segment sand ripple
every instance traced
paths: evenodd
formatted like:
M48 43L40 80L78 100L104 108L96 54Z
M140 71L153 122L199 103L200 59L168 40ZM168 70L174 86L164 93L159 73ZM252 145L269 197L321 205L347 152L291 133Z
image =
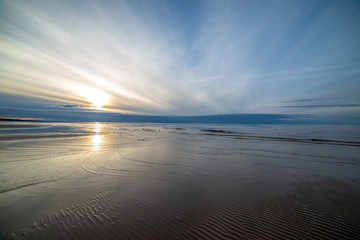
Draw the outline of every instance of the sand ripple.
M327 202L323 209L314 206L305 194L312 194L313 188L322 188L318 183L301 184L296 192L278 197L261 201L255 200L244 200L240 196L232 197L231 201L225 198L206 198L200 194L186 188L168 189L166 193L162 191L145 194L126 192L116 188L107 190L96 195L83 202L77 202L55 212L45 215L13 235L30 239L189 239L346 239L358 239L360 233L359 229L360 206L350 209L342 208L336 203ZM330 192L323 191L317 196L330 199L346 197L338 192ZM349 202L360 199L348 199ZM327 183L337 184L329 180Z

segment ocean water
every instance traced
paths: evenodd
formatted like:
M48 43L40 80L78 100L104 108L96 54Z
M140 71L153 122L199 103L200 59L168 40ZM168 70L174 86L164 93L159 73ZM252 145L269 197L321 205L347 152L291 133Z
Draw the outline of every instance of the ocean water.
M24 123L1 122L0 127L0 222L1 236L6 239L230 239L360 239L360 126L284 125L211 125L177 124L103 123Z

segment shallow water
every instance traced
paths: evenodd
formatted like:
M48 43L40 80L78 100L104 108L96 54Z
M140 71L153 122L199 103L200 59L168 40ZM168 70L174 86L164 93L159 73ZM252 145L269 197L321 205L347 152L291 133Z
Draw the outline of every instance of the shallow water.
M360 126L255 125L136 124L114 123L38 123L24 124L20 127L21 123L0 123L0 228L4 239L307 239L359 239L360 233Z

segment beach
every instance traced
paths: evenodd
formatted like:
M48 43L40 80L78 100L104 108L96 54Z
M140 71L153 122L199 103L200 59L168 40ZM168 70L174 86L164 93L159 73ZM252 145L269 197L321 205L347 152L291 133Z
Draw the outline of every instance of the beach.
M2 239L360 239L360 126L270 125L164 124L126 123L0 123L0 152L0 226Z

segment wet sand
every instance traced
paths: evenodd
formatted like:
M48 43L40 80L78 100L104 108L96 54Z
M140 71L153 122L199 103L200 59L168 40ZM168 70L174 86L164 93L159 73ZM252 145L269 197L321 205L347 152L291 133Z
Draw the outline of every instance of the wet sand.
M25 138L13 137L13 132L0 142L0 182L0 221L1 233L4 239L360 239L360 148L356 137L326 138L316 134L295 135L273 134L280 126L264 129L245 132L246 128L236 131L215 126L199 129L194 127L126 124L76 124L69 127L69 133L62 129L63 138L56 130L58 126L51 128L44 138L31 138L36 133L26 134Z

